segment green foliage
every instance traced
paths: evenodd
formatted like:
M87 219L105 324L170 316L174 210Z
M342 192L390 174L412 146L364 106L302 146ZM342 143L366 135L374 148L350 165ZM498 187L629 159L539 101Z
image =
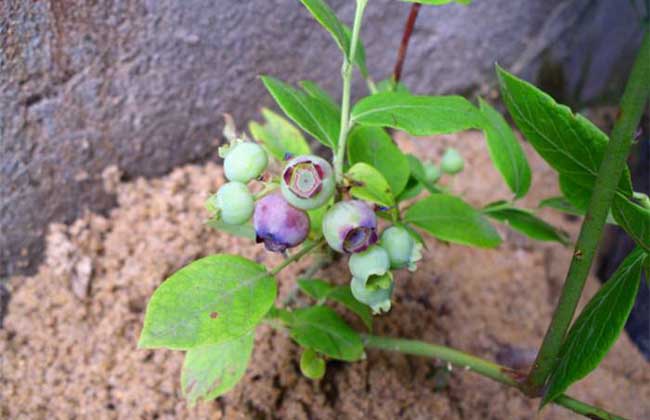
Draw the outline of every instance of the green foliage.
M281 162L285 159L286 155L289 154L297 156L311 153L309 146L300 131L284 118L272 111L266 108L262 108L261 112L266 121L263 125L252 120L249 124L249 131L253 137L264 145L269 153Z
M538 205L539 208L550 208L572 215L578 216L584 214L580 210L575 207L563 196L559 196L555 197L552 197L542 200Z
M422 162L418 158L410 154L406 156L408 160L412 178L418 181L420 185L421 185L433 194L440 193L441 191L435 184L429 181L426 175L425 169Z
M363 356L363 345L359 336L333 309L325 306L313 306L295 310L292 314L292 321L290 327L290 333L293 339L305 348L309 348L335 359L347 361L357 361Z
M372 329L372 313L369 307L355 299L352 294L349 285L334 286L320 279L298 279L298 285L303 292L317 301L320 302L327 300L331 300L339 303L357 315L363 322L366 327L370 330Z
M328 6L326 2L322 0L300 0L313 16L332 36L344 55L358 66L361 73L366 78L368 73L365 61L365 52L361 42L357 45L354 59L349 57L351 37L351 32L349 28L340 21L332 9Z
M314 350L310 349L305 349L302 354L300 360L300 367L301 371L305 377L315 380L321 380L325 373L326 367L325 361L320 357L317 354Z
M531 211L513 207L505 202L498 202L487 206L483 211L487 216L506 224L515 230L533 239L544 241L555 241L564 244L569 244L569 238L567 234L551 225L534 215Z
M639 286L642 268L647 255L642 250L637 248L621 264L617 270L586 306L571 328L561 348L559 361L552 371L542 404L546 404L561 395L570 385L586 376L596 368L620 335L634 303Z
M613 217L624 230L635 240L637 244L648 252L650 252L650 209L645 208L629 200L619 197L615 197L612 209Z
M353 122L362 125L395 128L416 136L424 136L451 133L472 128L482 128L485 124L484 119L480 111L464 98L459 96L416 96L401 92L384 92L363 98L354 106L351 116Z
M211 228L220 231L227 233L227 234L252 240L256 237L254 229L251 223L247 223L239 225L233 225L225 223L222 220L215 218L206 221L205 224Z
M486 121L484 130L490 156L495 166L499 171L516 198L522 198L528 192L531 182L531 171L524 153L514 133L509 125L499 113L486 102L480 99L480 109Z
M262 76L261 78L265 86L270 93L284 112L289 117L304 130L310 134L316 139L329 148L335 148L338 141L338 137L340 128L340 116L338 111L333 108L321 98L311 96L303 91L298 90L279 80L269 76Z
M363 200L369 201L386 207L390 207L394 205L394 200L390 186L382 174L372 166L362 162L353 165L345 175L350 181L352 186L349 193L354 197Z
M211 400L227 392L235 386L245 373L253 349L254 339L254 332L253 331L234 339L217 343L201 345L188 350L186 354L181 374L181 385L183 394L191 406L195 405L198 399Z
M330 95L330 94L320 87L319 85L312 81L307 80L303 80L299 82L299 83L303 90L309 95L315 98L319 99L324 103L330 104L333 108L340 112L340 108L339 106Z
M488 248L496 247L501 243L501 239L494 228L481 213L459 198L451 195L439 193L430 196L416 203L406 211L404 221L419 227L439 239L446 241L462 244Z
M406 157L394 143L392 139L385 130L378 127L371 127L357 126L351 132L348 139L348 158L351 165L361 162L364 162L376 168L385 178L388 182L394 195L400 194L404 189L408 181L410 173L409 163Z
M148 305L145 317L143 330L138 344L139 348L165 348L187 350L200 345L217 343L238 338L252 330L261 320L273 303L276 296L276 283L274 278L268 274L263 266L239 256L222 254L202 258L191 263L178 271L162 283L154 293Z
M568 107L557 104L550 96L528 83L514 76L497 66L497 70L503 98L514 121L535 149L560 175L564 180L563 193L576 207L581 208L579 204L584 203L585 191L588 198L593 187L608 139L606 135L588 120L578 114L573 114ZM618 191L624 198L632 195L632 188L628 168L619 182Z

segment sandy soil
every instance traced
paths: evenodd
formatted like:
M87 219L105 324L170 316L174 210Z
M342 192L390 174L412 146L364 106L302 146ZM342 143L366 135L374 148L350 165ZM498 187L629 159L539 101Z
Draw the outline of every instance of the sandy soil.
M224 181L218 164L182 167L164 178L120 183L117 169L106 172L106 188L117 193L119 205L106 217L89 213L70 226L52 225L47 240L47 260L33 278L11 278L9 285L13 295L0 337L0 418L15 419L211 418L372 419L567 419L577 416L553 406L536 415L537 404L500 385L456 368L449 372L443 364L421 358L370 351L366 360L352 364L329 362L326 377L318 384L303 378L299 373L297 348L287 337L264 327L258 330L253 360L243 381L228 395L190 410L180 395L179 377L182 352L135 350L147 299L164 278L196 257L219 252L237 253L271 265L279 260L256 245L204 228L203 200ZM443 343L523 370L530 363L547 325L571 252L559 245L536 243L502 228L507 240L498 250L478 250L429 240L424 262L415 274L399 273L393 311L376 319L376 333ZM650 369L628 338L623 336L598 370L571 389L570 394L634 419L650 419ZM471 133L413 141L401 137L402 148L435 159L450 143L461 150L467 161L466 171L453 183L475 205L510 195L490 163L481 134ZM554 175L542 161L530 153L535 185L524 203L531 206L556 192ZM281 298L291 291L294 277L309 262L303 262L279 275ZM577 223L549 211L541 214L575 236ZM348 273L339 265L319 273L322 278L346 280ZM598 288L596 279L588 280L587 296Z

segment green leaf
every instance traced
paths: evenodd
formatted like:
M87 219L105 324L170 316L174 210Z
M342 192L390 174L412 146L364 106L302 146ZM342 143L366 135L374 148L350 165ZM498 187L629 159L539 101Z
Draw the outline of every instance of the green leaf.
M340 113L340 107L332 97L323 89L319 85L312 81L307 80L299 81L299 84L306 93L312 97L319 99L323 102L328 103L333 107Z
M319 279L298 279L297 284L300 290L312 298L316 300L321 300L326 298L330 291L334 290L334 286L323 280Z
M143 330L138 344L140 348L165 348L187 350L200 345L217 343L240 337L253 329L268 311L276 296L276 283L274 278L268 274L264 266L239 256L223 254L218 254L199 259L182 268L162 283L154 293L148 305L145 317Z
M486 102L479 98L480 109L487 122L484 129L489 153L494 165L501 174L513 193L515 194L515 198L522 198L528 192L531 182L531 171L525 155L513 131L498 111L497 111Z
M376 84L376 93L389 92L398 92L411 93L404 83L400 82L396 83L392 76L388 78L383 80L382 80Z
M254 240L256 237L255 231L251 223L247 223L240 225L232 225L224 223L222 220L215 218L206 221L205 224L211 228L220 231L224 232L230 235L249 239Z
M393 206L395 202L392 194L390 186L382 174L372 166L362 162L353 165L348 171L345 176L351 181L351 185L350 194L354 197L359 199L369 201L387 207Z
M406 211L404 221L409 222L425 230L433 236L442 240L462 244L490 248L498 246L502 241L497 232L481 213L457 197L441 193L432 195L416 203Z
M639 286L641 273L644 260L647 256L638 247L624 260L613 275L588 303L571 328L560 350L559 361L552 371L546 393L543 398L543 405L553 400L563 393L570 385L586 376L597 367L619 336L632 309Z
M613 203L612 212L614 218L618 223L639 246L650 253L650 210L640 206L632 201L616 196Z
M538 208L551 208L571 215L580 216L584 214L584 212L582 212L571 204L564 196L559 196L557 197L551 197L543 200L538 204Z
M316 238L322 236L322 223L324 216L329 208L332 200L329 201L331 202L316 209L306 210L310 220L310 237Z
M269 153L281 162L284 161L286 155L290 154L294 156L298 156L310 153L310 149L308 144L299 130L283 117L266 108L262 108L261 112L266 121L263 125L253 121L249 122L249 130L253 138L262 143L263 143Z
M332 300L341 304L349 310L356 314L363 322L369 330L372 328L372 313L369 307L355 299L351 292L349 285L336 286L319 279L298 279L298 287L306 294L317 301L322 301L326 299Z
M322 0L300 0L313 16L332 36L334 40L345 56L349 57L351 37L351 32L349 28L340 21L332 9ZM365 51L360 39L357 46L354 59L351 60L358 66L361 73L366 78L368 74L365 62Z
M566 233L542 220L527 210L506 206L496 206L493 208L487 207L483 210L487 216L506 224L513 229L518 231L533 239L544 241L553 241L565 244L569 244L569 238Z
M292 338L302 346L311 349L335 359L347 361L357 361L363 356L363 345L358 333L351 328L333 309L323 306L312 306L312 307L296 309L293 313L293 321L290 327Z
M408 181L403 191L395 198L397 202L399 202L410 199L415 197L421 193L423 189L423 185L415 178L411 176Z
M325 361L320 357L317 354L314 350L310 349L305 349L302 354L300 360L300 369L303 375L308 378L314 380L321 380L325 373L326 367Z
M587 119L578 114L573 114L568 107L557 104L550 96L528 83L514 76L497 66L497 70L503 98L516 124L539 154L563 177L572 183L591 191L602 160L608 137ZM624 196L632 196L632 189L629 171L627 167L618 187L620 193ZM568 199L573 199L563 190Z
M472 128L482 128L484 124L484 118L477 108L464 98L459 96L416 96L401 92L384 92L363 98L353 108L351 117L354 123L370 126L390 127L402 130L417 136L424 136L451 133Z
M252 331L240 337L219 343L201 345L188 350L186 354L181 374L181 384L183 395L189 402L189 406L194 406L199 398L205 401L214 399L232 389L244 375L252 353L254 341L254 332Z
M371 330L373 322L371 308L360 302L353 296L349 284L336 287L328 293L327 298L337 302L341 304L349 310L357 315L368 329Z
M468 5L473 1L471 0L400 0L404 2L417 3L418 3L426 5L435 5L433 6L441 5L445 5L453 2L464 5Z
M410 166L411 176L415 179L430 192L434 194L439 193L442 191L432 183L428 181L426 175L424 167L422 163L418 158L411 154L408 154L407 157Z
M592 190L586 187L580 185L574 182L567 176L560 174L559 179L560 188L570 205L576 210L578 215L585 215L592 192ZM605 222L611 224L617 224L610 211ZM615 196L615 200L621 197L619 195Z
M289 117L303 129L327 147L334 148L337 144L340 127L340 114L320 98L313 97L302 91L295 89L289 85L269 76L262 76L261 78L265 86L288 117Z
M348 139L348 157L351 164L364 162L374 167L383 175L390 186L393 194L397 195L401 193L406 185L410 174L410 170L409 163L406 157L394 143L392 139L385 130L377 127L369 127L357 126L351 132Z

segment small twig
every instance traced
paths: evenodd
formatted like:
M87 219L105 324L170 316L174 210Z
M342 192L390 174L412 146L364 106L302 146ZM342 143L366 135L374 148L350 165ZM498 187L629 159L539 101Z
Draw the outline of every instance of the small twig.
M393 73L393 80L396 86L399 81L400 81L403 67L409 43L420 8L421 4L417 3L413 3L410 10L404 29L400 47L398 51L398 54Z

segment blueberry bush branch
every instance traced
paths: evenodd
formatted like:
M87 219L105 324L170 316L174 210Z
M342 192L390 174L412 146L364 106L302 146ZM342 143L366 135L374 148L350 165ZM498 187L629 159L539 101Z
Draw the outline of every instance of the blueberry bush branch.
M393 273L400 270L416 271L422 258L426 235L445 243L496 249L504 240L492 223L500 223L534 240L570 243L566 234L516 202L528 193L532 172L517 137L500 113L480 98L478 106L460 96L429 96L412 94L407 87L390 79L374 84L368 74L360 31L367 0L357 0L353 27L344 25L324 0L301 0L302 4L329 33L343 54L341 104L313 81L302 81L298 89L271 76L261 76L262 82L287 118L263 108L264 123L250 122L250 136L238 131L228 115L224 135L229 143L219 149L227 181L206 202L209 227L254 241L286 258L272 269L237 255L215 254L194 261L167 278L156 290L148 303L139 348L167 348L187 352L181 376L181 390L191 404L218 397L232 388L244 375L253 350L255 329L263 322L283 330L302 348L299 366L306 378L321 380L329 360L360 361L367 347L443 359L537 397L544 385L543 404L552 402L593 418L620 418L564 395L567 388L595 369L621 333L640 285L641 272L650 265L650 213L645 196L634 192L625 160L634 128L647 93L649 52L647 35L639 58L646 65L636 65L622 101L622 113L610 140L598 128L530 84L497 67L502 96L513 119L535 150L558 172L562 196L545 199L542 205L579 215L587 213L574 255L574 265L556 315L529 382L519 373L447 347L409 340L380 337L356 331L330 305L333 301L361 319L365 331L372 332L373 316L391 311L393 291L399 286ZM512 194L474 207L448 187L465 167L461 150L447 149L439 162L423 162L416 156L401 152L387 129L401 130L413 136L429 136L473 129L484 131L489 155ZM624 228L638 245L568 328L606 218ZM317 251L309 268L289 286L293 288L285 302L277 302L277 275L287 266ZM349 277L333 283L312 277L327 264L346 259ZM354 68L368 82L371 94L352 105L350 94ZM312 154L304 131L331 151L332 159ZM470 3L466 0L417 0L412 12L424 4ZM299 291L315 301L311 306L293 296ZM406 29L411 30L415 19L413 12Z
M646 30L644 38L624 92L620 105L619 114L603 156L603 161L598 172L587 211L574 251L571 263L558 304L540 350L527 380L528 392L535 394L540 391L557 360L560 349L573 317L594 257L608 213L616 192L616 188L623 173L634 135L650 93L650 30Z
M523 390L523 385L520 380L524 373L514 371L506 367L448 347L419 341L377 336L364 334L362 337L366 348L398 352L418 356L433 358L448 362L460 368L474 372L508 386ZM600 408L595 407L565 395L561 395L553 402L576 413L591 418L607 420L624 420L624 418L608 412Z
M348 54L344 55L343 63L341 68L342 82L341 116L340 133L334 159L334 167L337 182L341 183L343 175L343 165L346 149L346 144L350 128L350 97L352 73L353 66L351 61L356 53L363 14L368 0L356 0L356 9L349 50Z

